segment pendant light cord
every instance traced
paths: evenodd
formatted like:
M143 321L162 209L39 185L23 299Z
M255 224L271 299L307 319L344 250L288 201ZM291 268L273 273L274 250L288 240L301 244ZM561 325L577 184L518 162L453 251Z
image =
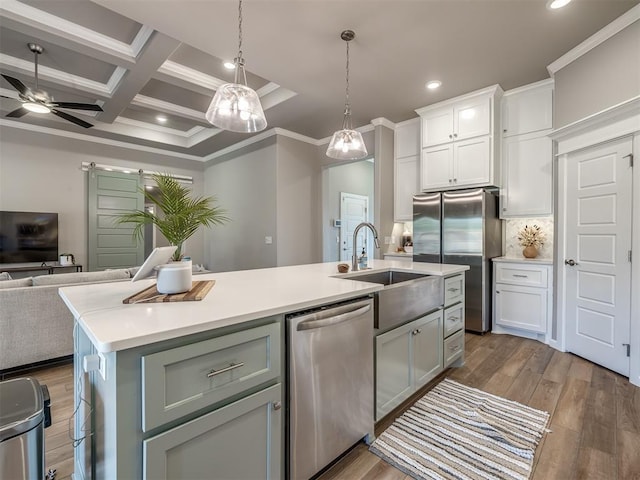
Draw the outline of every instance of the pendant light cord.
M351 111L350 113L349 92L349 39L346 42L346 78L345 101L345 107L343 123L343 129L351 129L350 121L350 117Z
M242 0L239 0L238 11L238 54L235 60L236 68L235 72L234 83L238 84L239 70L242 69L242 73L244 81L244 85L247 85L246 74L244 67L244 60L242 56Z

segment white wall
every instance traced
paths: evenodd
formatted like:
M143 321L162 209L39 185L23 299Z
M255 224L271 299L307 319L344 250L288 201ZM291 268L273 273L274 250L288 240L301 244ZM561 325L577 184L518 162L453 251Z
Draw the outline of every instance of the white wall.
M77 263L87 266L87 173L81 170L81 162L93 162L103 164L192 176L194 180L192 188L195 195L203 195L203 166L198 162L112 146L3 126L1 131L0 154L0 210L56 212L59 216L59 251L73 253ZM195 263L203 263L203 234L200 230L187 243L187 251Z

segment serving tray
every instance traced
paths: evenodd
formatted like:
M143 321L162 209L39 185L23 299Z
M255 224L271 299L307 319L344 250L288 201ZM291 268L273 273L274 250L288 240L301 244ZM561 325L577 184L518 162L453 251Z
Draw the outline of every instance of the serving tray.
M176 294L160 294L157 290L155 284L135 294L128 297L123 300L123 304L148 303L162 303L171 302L198 301L202 300L208 293L215 284L215 280L207 280L203 281L193 281L191 290L187 292Z

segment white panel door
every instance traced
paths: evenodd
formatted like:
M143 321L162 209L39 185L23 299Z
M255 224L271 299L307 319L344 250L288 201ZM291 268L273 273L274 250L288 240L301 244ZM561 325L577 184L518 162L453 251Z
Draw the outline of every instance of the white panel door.
M567 160L566 181L566 241L564 262L566 289L566 345L568 350L623 375L629 376L629 361L626 344L630 342L631 265L628 254L631 248L632 196L632 172L628 156L632 150L631 139L623 139L569 155Z
M368 197L355 194L341 192L341 205L340 216L342 221L340 231L340 261L351 262L353 251L353 233L358 224L368 221ZM365 229L359 232L356 255L360 256L363 246L367 249L367 256L370 256L367 239L369 230Z
M417 155L413 155L406 157L396 159L395 170L394 207L394 218L396 222L413 221L413 196L418 192Z
M421 159L420 178L420 186L421 190L435 190L452 187L453 178L453 145L449 144L423 150Z
M436 145L453 141L453 109L450 107L443 108L434 110L422 115L422 146L424 147Z
M490 134L491 127L490 114L490 99L486 96L469 100L456 105L454 108L454 127L453 140L457 141L474 137Z
M453 144L454 150L453 155L454 165L453 186L457 186L481 184L488 184L490 180L491 154L490 138L487 136L455 143Z

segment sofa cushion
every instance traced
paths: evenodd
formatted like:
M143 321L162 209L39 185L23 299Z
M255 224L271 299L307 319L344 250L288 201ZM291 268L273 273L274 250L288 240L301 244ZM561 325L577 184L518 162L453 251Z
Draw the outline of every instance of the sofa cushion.
M45 275L38 276L33 278L33 285L36 286L53 285L72 284L92 282L97 282L126 279L131 278L128 269L120 269L118 270L114 270L90 272L64 273L61 274Z
M20 287L28 287L32 286L32 277L23 278L8 280L0 281L0 289L6 289Z
M0 272L0 281L2 281L11 280L12 278L8 272Z

